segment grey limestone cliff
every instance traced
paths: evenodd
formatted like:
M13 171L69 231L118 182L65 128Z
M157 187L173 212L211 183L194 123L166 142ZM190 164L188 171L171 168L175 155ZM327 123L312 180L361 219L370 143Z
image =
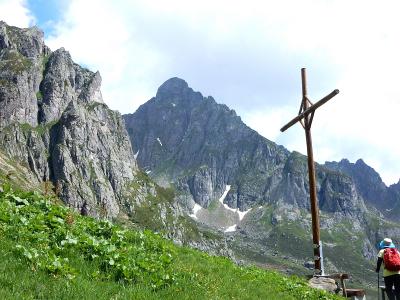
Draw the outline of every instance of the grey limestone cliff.
M25 29L10 26L0 21L0 146L7 156L29 168L39 181L52 182L55 191L67 204L84 213L95 216L116 217L120 211L121 203L125 201L131 193L130 184L138 170L123 120L120 114L109 109L103 102L100 89L101 79L99 72L94 73L74 63L69 53L62 48L52 52L44 43L43 33L36 27Z
M351 163L346 159L344 159L339 162L326 162L325 166L330 169L339 171L349 176L353 179L357 191L363 198L367 204L377 209L388 218L395 220L400 220L400 194L399 183L387 187L378 173L361 159L357 160L355 163Z

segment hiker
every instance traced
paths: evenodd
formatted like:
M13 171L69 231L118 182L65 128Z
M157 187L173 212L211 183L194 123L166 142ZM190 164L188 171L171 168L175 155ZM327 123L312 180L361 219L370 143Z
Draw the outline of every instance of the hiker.
M380 242L379 247L378 259L377 261L376 272L379 273L380 267L383 261L384 267L383 274L386 291L388 296L389 300L400 300L400 255L391 239L390 238L386 238Z

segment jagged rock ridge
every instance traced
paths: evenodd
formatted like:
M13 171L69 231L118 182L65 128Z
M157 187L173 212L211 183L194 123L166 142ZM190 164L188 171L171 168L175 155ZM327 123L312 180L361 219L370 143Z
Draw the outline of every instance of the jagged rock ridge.
M181 190L191 194L195 202L206 208L213 199L219 198L228 184L232 187L225 200L233 208L238 208L243 211L260 204L274 203L280 200L300 208L309 208L307 166L304 156L297 153L292 153L261 136L255 131L246 126L236 114L225 105L217 104L212 97L204 97L198 92L193 91L183 79L171 78L159 88L156 96L143 105L133 114L123 115L130 138L135 141L132 145L137 156L138 163L160 182L173 181ZM318 166L318 190L321 209L332 212L337 211L344 213L357 213L363 205L350 177L340 175L328 169Z
M25 165L33 172L39 181L51 181L60 197L69 205L81 211L95 216L116 217L120 210L121 203L129 196L130 190L129 185L138 170L122 118L119 113L110 110L103 102L100 89L101 79L99 72L94 73L74 63L69 53L62 48L52 52L44 43L43 33L36 27L24 29L10 26L0 21L0 146L8 156Z
M355 163L351 163L346 159L344 159L339 162L326 162L325 166L330 169L339 171L350 176L353 180L358 193L360 194L367 204L371 205L379 210L382 214L391 219L400 220L399 214L400 210L400 182L387 187L382 180L379 174L374 169L369 166L361 159L357 160Z

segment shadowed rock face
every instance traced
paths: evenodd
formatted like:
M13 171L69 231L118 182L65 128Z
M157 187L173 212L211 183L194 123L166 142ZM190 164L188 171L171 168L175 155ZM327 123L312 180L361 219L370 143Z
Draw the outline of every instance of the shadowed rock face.
M356 163L351 163L346 159L344 159L339 162L326 162L325 165L328 168L339 171L351 177L354 181L357 193L361 195L367 204L374 206L382 212L382 214L391 219L400 220L400 184L398 183L387 187L382 180L379 174L374 169L369 166L361 159L357 160Z
M94 73L81 67L73 62L69 53L62 48L53 52L44 45L43 34L38 28L19 29L0 22L0 146L7 155L29 167L40 181L51 181L62 199L71 206L81 211L83 206L89 215L114 217L119 213L120 204L129 193L129 184L138 170L122 118L118 113L110 110L103 102L100 89L101 79L99 72Z
M198 92L193 91L184 80L177 78L170 78L159 88L156 96L143 105L133 114L123 115L140 166L145 169L160 182L174 182L180 190L189 193L196 202L206 208L213 199L219 199L228 184L232 187L225 200L232 208L239 208L243 211L258 204L275 203L281 200L296 207L305 209L309 208L308 178L306 158L297 152L292 153L261 136L256 132L245 125L233 110L224 105L217 104L212 97L204 97ZM337 172L318 166L318 192L321 209L331 212L336 211L348 214L357 213L363 205L351 178Z

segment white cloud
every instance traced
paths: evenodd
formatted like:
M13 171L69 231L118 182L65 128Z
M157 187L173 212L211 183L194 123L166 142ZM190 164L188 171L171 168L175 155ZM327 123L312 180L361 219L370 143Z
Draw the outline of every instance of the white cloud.
M27 8L26 0L0 0L0 20L4 20L7 24L11 25L25 28L34 25L32 24L36 21L31 13Z
M154 83L145 79L151 78L151 74L156 72L160 54L154 51L146 44L146 40L135 38L138 25L131 22L130 18L134 17L135 13L131 14L122 7L113 5L108 1L102 1L71 1L62 20L57 24L53 35L47 38L47 44L53 49L64 47L70 52L74 60L94 70L100 70L103 80L103 96L111 108L126 112L133 112L139 105L147 100L154 94L157 87L161 82Z
M280 134L280 128L289 121L295 117L295 113L293 107L283 106L282 107L272 108L266 108L258 110L245 112L241 117L244 122L250 127L254 129L257 128L259 133L265 137L272 141L276 141Z

